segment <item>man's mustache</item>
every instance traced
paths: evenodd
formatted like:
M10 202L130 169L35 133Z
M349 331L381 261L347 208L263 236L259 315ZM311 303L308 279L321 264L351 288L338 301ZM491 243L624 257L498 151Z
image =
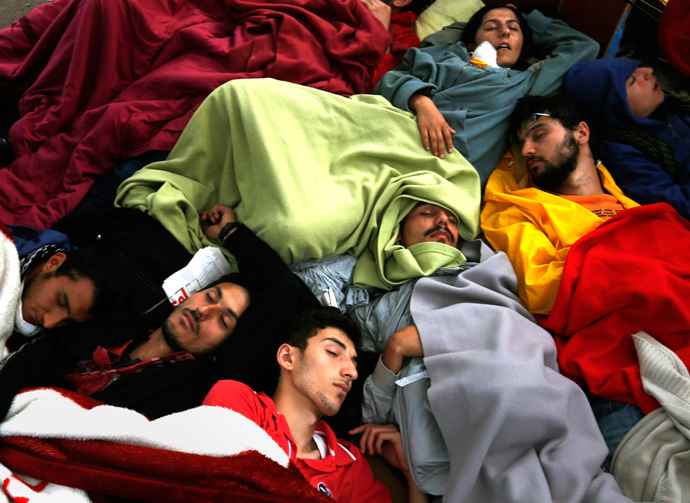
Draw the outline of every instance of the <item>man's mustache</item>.
M453 241L456 241L456 237L451 230L447 225L439 225L430 229L424 233L424 236L427 237L436 232L442 230L448 232L451 237L452 237Z

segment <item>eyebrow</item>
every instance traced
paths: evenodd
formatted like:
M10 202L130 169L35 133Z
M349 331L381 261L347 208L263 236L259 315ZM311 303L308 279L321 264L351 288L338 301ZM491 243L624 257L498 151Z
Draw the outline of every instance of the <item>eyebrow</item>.
M333 342L339 346L344 350L346 351L347 349L346 345L343 342L336 338L332 337L328 337L322 340L326 341L330 341ZM358 357L355 355L352 359L355 364L359 363L358 362Z
M521 133L518 137L518 142L524 142L527 137L532 132L536 129L550 125L548 123L540 122L535 122L530 126L524 130L525 135L523 139L522 135Z
M482 23L482 27L485 24L490 22L499 23L502 21L498 19L490 19L485 21ZM515 23L519 24L518 20L512 19L508 19L508 20L504 22L507 24L511 23Z
M239 320L239 317L236 312L229 307L226 307L226 309L231 316L237 321ZM219 286L215 286L214 288L216 291L218 295L218 301L219 303L221 299L222 300L223 296L222 291Z

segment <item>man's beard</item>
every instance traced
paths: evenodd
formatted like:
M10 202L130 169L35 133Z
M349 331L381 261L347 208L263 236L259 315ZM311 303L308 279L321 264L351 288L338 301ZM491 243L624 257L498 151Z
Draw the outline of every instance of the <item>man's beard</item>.
M579 146L576 141L572 132L569 131L560 148L557 153L557 157L554 162L547 161L543 156L533 156L529 159L536 159L542 162L542 169L535 173L531 173L533 183L538 188L547 191L554 192L567 180L577 167L579 152Z
M188 352L198 359L213 356L213 352L196 352L190 351L182 346L179 340L176 324L171 320L172 314L163 323L161 327L163 338L170 348L175 352L180 352L184 351ZM195 321L195 332L198 336L200 318L198 312L195 310L190 310L182 307L181 309L188 311ZM184 327L184 322L182 317L179 322L180 327Z
M181 347L176 329L173 322L171 321L169 316L163 323L161 328L164 340L173 351L176 352L185 351L185 349Z

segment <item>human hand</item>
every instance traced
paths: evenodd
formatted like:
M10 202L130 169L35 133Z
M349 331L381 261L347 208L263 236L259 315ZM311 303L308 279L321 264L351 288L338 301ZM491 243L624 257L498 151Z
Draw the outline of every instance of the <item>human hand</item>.
M444 146L449 153L453 151L452 134L455 134L455 130L450 127L443 116L430 98L420 93L414 93L409 101L409 107L416 112L418 124L421 134L425 150L431 150L434 155L440 158L444 158Z
M220 205L216 205L207 211L201 210L197 211L200 216L203 231L208 238L213 240L217 240L220 232L227 223L236 221L236 215L234 210L228 207ZM234 229L229 232L234 232Z
M373 455L375 452L379 454L392 466L402 471L408 483L408 503L428 503L429 499L417 486L411 471L404 452L402 438L400 432L394 424L382 425L367 423L349 431L350 436L362 433L359 446L362 453Z
M404 452L401 435L397 427L393 424L383 425L368 423L348 431L350 435L362 434L359 444L360 450L364 453L371 455L375 453L382 455L388 463L404 472L410 471Z
M403 363L405 357L423 357L424 355L420 337L416 325L411 325L394 333L389 339L382 355L382 362L389 370L396 374L401 370Z
M384 26L386 30L389 30L390 24L391 11L391 7L382 1L380 0L360 0L364 5Z

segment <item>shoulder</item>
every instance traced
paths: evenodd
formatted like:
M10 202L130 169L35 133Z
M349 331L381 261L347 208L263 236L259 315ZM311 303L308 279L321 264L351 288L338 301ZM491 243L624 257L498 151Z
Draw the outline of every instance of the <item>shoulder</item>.
M224 407L235 410L239 409L244 409L249 405L260 406L261 402L255 392L248 385L232 380L220 380L211 389L203 401L203 405L216 406Z

